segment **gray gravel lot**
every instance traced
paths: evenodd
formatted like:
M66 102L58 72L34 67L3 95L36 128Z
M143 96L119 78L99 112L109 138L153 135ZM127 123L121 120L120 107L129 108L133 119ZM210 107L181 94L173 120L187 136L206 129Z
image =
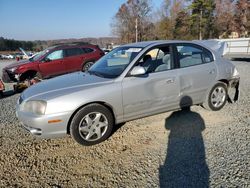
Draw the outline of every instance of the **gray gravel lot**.
M234 62L241 75L241 100L235 104L228 104L219 112L208 111L198 106L191 107L191 111L180 111L165 113L129 122L122 126L104 143L90 147L83 147L75 143L69 136L61 139L42 140L34 138L23 130L15 116L15 104L19 94L0 99L0 187L128 187L250 187L250 149L249 145L250 109L250 62Z

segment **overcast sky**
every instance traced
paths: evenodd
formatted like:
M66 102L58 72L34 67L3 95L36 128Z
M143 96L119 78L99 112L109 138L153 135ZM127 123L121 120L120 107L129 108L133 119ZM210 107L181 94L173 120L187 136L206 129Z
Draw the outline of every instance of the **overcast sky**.
M11 39L24 40L46 40L51 39L74 38L97 37L101 37L112 36L110 25L113 17L118 10L122 3L126 3L126 0L0 0L0 36ZM156 7L162 3L162 0L152 0L153 6Z

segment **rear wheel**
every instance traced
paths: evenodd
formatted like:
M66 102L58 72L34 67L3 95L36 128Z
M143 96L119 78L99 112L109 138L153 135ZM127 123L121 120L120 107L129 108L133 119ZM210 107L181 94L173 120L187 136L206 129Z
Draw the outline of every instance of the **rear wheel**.
M93 62L88 62L84 64L82 70L84 72L88 71L90 67L95 63Z
M206 98L206 100L203 104L203 108L204 107L209 110L216 111L217 111L223 108L226 103L228 96L227 86L224 83L220 82L213 87L209 93Z
M70 133L74 140L80 144L83 145L88 146L97 144L107 139L110 135L112 131L114 123L114 119L111 112L105 107L99 104L91 104L84 107L77 112L73 118L70 127Z

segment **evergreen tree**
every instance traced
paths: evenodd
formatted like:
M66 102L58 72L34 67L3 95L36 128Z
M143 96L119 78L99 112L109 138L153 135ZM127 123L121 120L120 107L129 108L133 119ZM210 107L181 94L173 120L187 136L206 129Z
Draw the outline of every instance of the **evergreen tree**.
M215 4L214 0L193 0L193 1L189 7L191 11L191 20L190 18L191 24L190 22L192 32L195 37L196 35L198 39L202 40L203 38L208 39L206 38L211 38L214 32L214 16Z
M190 20L190 16L187 12L183 10L178 13L175 22L175 24L173 33L173 37L174 39L189 40L193 39L193 37L190 31L190 26L189 24Z

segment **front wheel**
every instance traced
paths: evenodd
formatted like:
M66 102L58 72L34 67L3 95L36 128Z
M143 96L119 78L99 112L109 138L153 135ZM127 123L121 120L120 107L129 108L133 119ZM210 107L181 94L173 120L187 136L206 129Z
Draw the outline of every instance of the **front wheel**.
M70 133L74 140L80 144L83 145L88 146L97 144L107 139L110 135L112 131L114 123L114 119L112 113L105 107L99 104L91 104L84 107L77 112L73 118L70 127Z
M228 96L228 92L227 87L224 83L220 82L214 85L214 86L209 93L206 98L206 100L203 104L203 107L209 110L216 111L217 111L223 108L226 103Z

